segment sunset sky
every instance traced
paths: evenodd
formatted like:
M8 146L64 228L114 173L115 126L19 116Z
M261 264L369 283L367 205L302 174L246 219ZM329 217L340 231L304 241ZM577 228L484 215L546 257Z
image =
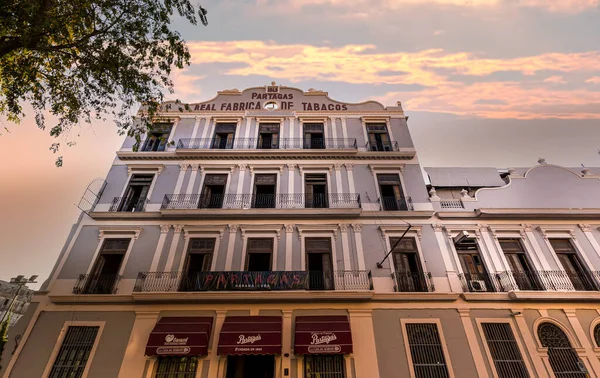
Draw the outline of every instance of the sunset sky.
M226 0L203 0L202 5L208 9L209 27L193 26L176 19L174 25L189 43L193 65L174 75L176 93L168 98L194 102L209 100L219 90L264 85L272 81L306 90L312 88L327 91L334 100L353 102L375 99L389 106L401 100L423 166L464 166L529 167L541 156L551 163L569 166L600 166L600 0ZM54 155L47 150L53 140L34 126L31 115L20 125L0 122L0 199L0 280L18 275L40 274L40 282L46 278L79 212L75 206L88 183L97 177L104 177L122 140L112 123L83 124L68 137L77 144L63 151L65 167L54 168Z

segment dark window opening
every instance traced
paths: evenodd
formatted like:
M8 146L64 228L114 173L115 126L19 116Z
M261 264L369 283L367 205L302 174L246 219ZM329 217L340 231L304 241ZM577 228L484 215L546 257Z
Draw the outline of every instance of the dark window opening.
M224 200L225 194L225 189L228 175L224 174L210 174L206 176L200 198L199 208L222 208Z
M254 184L254 193L252 207L257 208L275 208L276 187L277 175L273 174L262 174L260 175L255 175Z
M325 149L324 128L324 124L316 124L306 123L303 124L304 138L304 149Z
M279 134L280 124L260 124L259 129L258 149L279 149Z
M124 195L124 196L121 200L118 207L118 211L131 212L143 211L146 202L150 187L154 178L154 175L133 174Z
M232 149L233 147L234 140L236 128L236 123L218 123L215 128L215 130L212 147L214 149Z
M99 330L99 326L69 326L49 375L48 378L61 378L65 377L74 378L81 378L87 365L89 357Z
M449 374L447 368L443 349L436 324L426 324L408 323L406 326L407 335L415 378L449 378Z
M367 129L369 148L370 151L392 151L393 149L389 136L386 124L367 124L366 127Z
M345 364L343 355L306 355L304 358L304 376L308 378L316 377L339 378L345 378Z
M106 239L103 245L99 256L86 283L83 294L112 294L119 279L119 272L125 255L130 243L130 239Z
M511 275L517 286L520 290L541 290L541 284L535 272L531 268L521 241L518 239L500 239L499 243L504 254L511 269Z
M396 273L395 271L397 290L400 292L427 292L428 288L421 265L415 239L413 238L405 238L392 250ZM398 242L399 237L394 237L389 239L391 248Z
M325 174L305 174L305 208L328 208L327 178Z
M331 238L305 238L305 246L307 266L309 274L309 289L314 290L333 290L333 270L331 252Z
M593 334L594 332L594 338L596 346L596 347L600 347L600 324L597 324L594 328Z
M568 239L550 239L550 243L556 254L568 278L576 290L594 290L595 286L579 257L570 240Z
M541 323L538 328L538 337L543 347L548 348L548 357L550 365L556 377L573 378L585 378L589 377L584 364L579 358L577 353L573 348L568 338L562 330L554 324L550 323Z
M271 271L273 248L273 238L253 238L248 240L247 249L247 256L246 269L247 271L258 272Z
M482 327L488 347L491 356L499 378L530 378L523 360L523 358L510 326L508 323L481 323Z
M169 123L165 123L161 124L153 124L153 130L148 132L148 134L143 146L142 151L164 151L166 147L173 125Z
M237 356L229 355L227 358L227 365L226 378L275 378L275 363L274 356L270 355L243 355Z
M381 197L382 209L387 211L408 210L408 209L401 186L399 176L391 174L378 174L377 176Z
M198 357L159 356L158 358L155 378L195 378L198 366Z
M475 239L467 239L455 246L463 272L466 286L467 289L472 292L488 292L496 290L495 282L492 281L487 273L485 266L482 259Z
M202 284L202 272L207 272L211 270L211 266L215 244L215 238L195 238L190 240L188 250L188 254L185 261L183 276L180 289L182 291L193 291L199 289Z

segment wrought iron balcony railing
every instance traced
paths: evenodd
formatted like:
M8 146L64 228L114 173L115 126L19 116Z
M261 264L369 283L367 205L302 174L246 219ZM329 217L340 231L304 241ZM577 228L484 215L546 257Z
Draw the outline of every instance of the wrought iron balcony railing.
M206 209L210 208L237 209L262 208L290 209L293 208L361 208L361 204L360 195L355 193L331 193L329 194L315 194L311 195L299 194L220 194L207 196L199 194L169 194L165 195L160 209Z
M480 273L476 274L472 273L464 273L459 275L465 292L501 292L506 291L501 284L497 274Z
M121 276L117 274L80 274L78 279L73 289L73 294L115 294L117 291L118 283L120 282Z
M442 209L462 209L465 207L460 199L441 199L440 201L440 205Z
M147 198L137 197L115 197L113 200L109 209L110 212L139 212L144 211L145 206L148 200Z
M465 291L476 292L501 292L518 290L525 291L599 291L600 287L598 279L600 277L595 275L596 272L577 272L555 271L507 271L494 274L462 274L461 277Z
M373 286L370 271L335 271L331 273L310 271L264 271L260 272L240 271L223 271L219 272L196 272L192 273L180 272L140 272L134 287L134 292L191 292L214 291L266 291L301 290L372 290Z
M367 151L382 152L395 152L399 151L399 147L398 142L394 141L395 142L367 142L366 147Z
M397 271L393 273L393 277L395 284L395 292L431 292L436 291L432 281L431 273L427 272L417 272Z
M384 211L410 211L414 210L411 197L399 198L392 196L385 196L380 198L381 209Z
M357 143L355 138L322 138L309 140L301 138L236 138L228 140L209 138L181 138L177 144L177 149L273 149L357 149Z

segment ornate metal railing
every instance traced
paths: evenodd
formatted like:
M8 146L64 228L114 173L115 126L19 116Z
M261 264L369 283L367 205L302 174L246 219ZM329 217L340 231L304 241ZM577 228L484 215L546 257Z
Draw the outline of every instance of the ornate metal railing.
M395 152L399 151L399 147L398 142L394 141L395 142L379 142L373 143L371 142L367 142L366 147L367 151L382 152Z
M558 270L560 271L537 271L536 274L540 279L541 283L547 290L564 291L570 291L574 290L581 291L594 291L599 289L597 282L593 280L592 275L588 272L568 272Z
M441 200L440 201L440 205L442 209L462 209L465 207L460 199L443 199Z
M600 290L598 278L593 272L539 271L507 271L494 274L460 274L465 291L476 292L498 292L520 290L526 291L530 290L539 291L549 290L554 291L595 291Z
M117 291L119 281L120 283L121 276L117 274L80 274L76 283L73 289L73 294L115 294Z
M410 211L414 210L411 197L399 198L391 196L385 196L380 198L380 203L382 211Z
M231 194L204 196L199 194L169 194L165 195L160 209L201 209L212 208L235 209L262 208L277 208L281 209L298 208L361 208L361 202L360 195L355 193L332 193L328 194L316 194L312 195L298 194Z
M493 274L481 273L477 274L469 273L464 273L459 275L465 292L501 292L506 291L501 284L499 279L498 274Z
M110 212L139 212L144 211L145 206L148 201L148 198L136 197L114 197L114 198L109 209Z
M501 285L506 291L521 290L547 290L544 286L542 276L540 272L532 271L507 271L505 272L501 272L497 275Z
M219 272L196 272L192 273L180 272L139 272L133 291L138 292L185 292L208 291L265 291L288 290L372 290L373 286L370 271L335 271L331 273L302 271L265 271L259 272L237 271L223 271Z
M435 289L432 279L431 273L427 272L417 272L397 271L392 274L395 284L395 292L433 292Z
M276 138L272 139L248 138L235 138L227 141L211 138L183 138L178 140L177 149L357 149L357 143L355 138L328 138L307 140L302 138Z

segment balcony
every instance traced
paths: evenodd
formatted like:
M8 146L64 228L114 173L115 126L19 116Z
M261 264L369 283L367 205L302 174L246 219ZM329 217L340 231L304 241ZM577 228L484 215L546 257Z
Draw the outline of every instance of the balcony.
M393 277L395 285L394 290L396 292L434 292L435 288L432 282L431 272L416 272L398 271L393 273L392 277Z
M459 275L463 288L464 292L472 292L476 293L479 292L502 292L506 291L501 284L497 274L477 273L479 274L471 273L464 273Z
M398 142L394 141L395 142L367 142L366 146L365 147L367 151L376 152L399 152L400 150Z
M109 212L140 212L144 211L148 199L140 197L115 197L110 205Z
M332 273L301 271L264 271L260 272L238 271L221 271L219 272L198 272L194 273L176 272L140 272L134 287L134 293L169 292L256 291L320 291L324 290L345 291L364 291L373 290L371 271L336 271Z
M121 280L121 276L117 274L102 274L98 275L92 274L80 274L78 279L73 289L73 294L116 294L119 281Z
M462 274L460 275L463 286L466 292L500 292L523 291L599 291L600 287L597 280L600 276L596 274L597 272L590 273L586 272L546 271L507 271L494 274Z
M226 142L209 138L181 138L177 144L177 150L210 150L214 149L243 150L269 150L276 149L287 150L292 149L297 150L301 149L316 150L328 149L329 150L357 150L357 143L355 138L328 138L313 140L306 140L302 138L290 138L270 139L268 140L256 138L235 138Z
M383 211L413 211L414 209L411 197L401 198L397 198L393 196L385 196L380 198L380 206Z
M442 209L464 209L464 205L462 201L459 199L442 199L439 201Z

